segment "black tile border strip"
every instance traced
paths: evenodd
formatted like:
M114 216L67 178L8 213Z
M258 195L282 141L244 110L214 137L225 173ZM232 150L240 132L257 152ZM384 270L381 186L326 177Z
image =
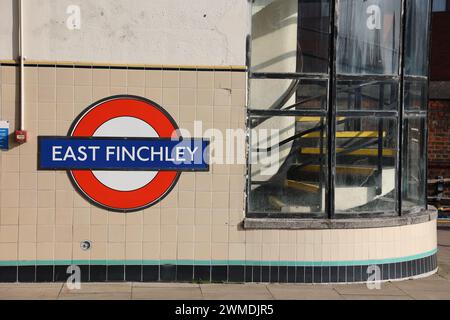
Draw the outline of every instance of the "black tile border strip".
M3 269L0 269L0 283L12 283L17 282L18 276L18 268L13 266L11 267L3 267Z
M200 283L300 283L308 284L333 283L345 283L366 282L369 277L367 271L370 266L315 266L306 267L280 266L236 265L225 266L161 265L85 265L79 266L81 270L81 282L177 282ZM65 282L69 276L66 272L68 266L53 265L45 266L0 266L0 283ZM386 281L406 279L427 274L437 269L437 254L431 256L411 261L379 265L374 265L380 268L380 280Z
M43 283L54 282L54 266L37 266L36 269L36 283Z
M143 274L143 266L140 265L136 266L128 265L126 266L125 267L125 281L130 282L143 282L143 278L142 280Z
M36 267L34 266L19 266L17 272L17 282L28 282L32 283L36 282ZM3 274L10 270L5 270L3 269L7 267L1 267L0 269L0 273Z
M28 67L41 67L58 68L81 69L100 69L123 70L146 70L169 71L186 71L209 72L247 72L247 69L243 68L223 67L206 67L202 68L201 66L197 67L187 67L179 66L181 67L147 66L137 66L115 65L107 66L109 65L99 65L91 64L93 65L69 64L59 64L45 63L41 64L37 63L27 63L23 66ZM0 63L0 66L6 66L19 67L19 64L15 63Z
M144 265L142 268L142 281L145 282L158 282L160 278L159 277L159 271L160 267L156 265Z

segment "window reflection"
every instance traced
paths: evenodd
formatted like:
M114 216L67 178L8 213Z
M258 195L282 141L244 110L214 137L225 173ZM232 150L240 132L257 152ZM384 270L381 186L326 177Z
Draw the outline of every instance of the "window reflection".
M406 27L405 59L405 74L410 75L426 76L428 73L428 56L429 34L429 16L423 12L427 12L430 4L430 0L407 0L408 9Z
M407 117L404 121L404 137L402 161L403 166L402 189L402 207L405 212L417 207L422 208L426 206L426 172L425 168L426 164L426 146L425 135L426 117Z
M338 2L338 18L337 61L337 73L342 74L380 74L393 75L398 74L399 49L401 24L400 25L401 0L370 0L366 1L360 0L342 0Z
M386 80L382 81L368 81L342 80L337 82L337 110L340 111L348 110L361 111L375 111L398 110L398 82Z
M432 11L435 12L444 12L448 10L450 6L448 6L448 0L433 0L433 4Z
M426 111L428 102L428 81L425 79L421 80L411 79L406 79L404 83L404 105L405 111L409 112L414 111Z
M299 23L299 57L300 65L299 72L323 73L327 73L328 68L330 16L330 0L319 0L317 1L299 1L299 12L300 16Z
M255 0L252 7L252 51L251 56L252 72L292 73L296 72L311 73L327 73L328 69L330 8L330 0Z

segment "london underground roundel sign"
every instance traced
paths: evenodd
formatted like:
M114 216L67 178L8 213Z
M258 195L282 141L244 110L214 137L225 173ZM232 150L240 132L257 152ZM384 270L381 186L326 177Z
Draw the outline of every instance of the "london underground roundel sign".
M114 96L95 103L82 112L74 122L66 137L57 137L39 136L38 141L39 154L38 159L40 170L66 170L73 184L85 198L94 204L112 211L127 212L137 211L151 206L162 200L175 186L182 171L208 171L208 141L203 139L186 139L179 136L178 127L172 117L161 107L152 101L137 96Z

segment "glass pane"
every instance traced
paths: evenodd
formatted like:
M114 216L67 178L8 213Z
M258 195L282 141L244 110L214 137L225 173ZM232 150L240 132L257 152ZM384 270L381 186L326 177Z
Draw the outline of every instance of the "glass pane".
M336 102L338 111L358 110L375 111L398 110L398 83L395 81L374 81L370 82L358 81L337 81L337 100Z
M382 74L393 75L398 74L399 48L401 24L401 0L340 0L338 3L338 26L337 53L337 74Z
M297 72L297 51L298 43L297 39L298 21L298 0L254 0L252 8L252 31L251 66L252 72Z
M443 12L447 10L447 1L449 0L433 0L433 4L432 11L435 12Z
M329 51L330 11L330 0L299 0L299 12L300 16L299 27L299 71L306 73L328 73L329 61L328 63Z
M249 109L290 110L322 109L326 110L327 102L328 80L310 80L288 79L250 79Z
M343 213L367 213L380 212L387 213L391 212L395 215L395 199L397 143L397 120L389 118L357 117L350 118L338 118L336 138L336 167L335 190L335 202L336 214Z
M429 21L430 17L429 12L429 8L430 0L408 0L406 31L405 56L405 74L410 75L416 75L427 76L428 72L429 36Z
M426 117L419 117L415 118L404 118L404 136L402 162L402 209L405 213L416 207L425 208L426 204L426 152L425 133Z
M251 131L250 144L251 149L250 166L250 180L249 211L253 213L271 213L275 216L285 214L305 214L323 217L325 208L326 164L326 129L325 118L317 117L289 117L273 117L267 118L255 117L251 118L251 123L260 123Z
M252 8L252 33L251 66L252 72L273 72L277 73L300 72L327 73L328 69L330 6L330 0L254 0Z
M404 95L405 111L427 111L427 104L428 98L427 94L428 88L428 82L425 80L405 80L405 90Z

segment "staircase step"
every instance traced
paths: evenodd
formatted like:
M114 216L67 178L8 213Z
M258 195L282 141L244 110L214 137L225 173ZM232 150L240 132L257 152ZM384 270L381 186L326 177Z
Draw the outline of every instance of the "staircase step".
M336 138L378 138L379 136L378 131L342 131L336 133ZM301 138L320 138L321 134L320 132L316 132L305 135ZM386 137L386 132L383 132L383 137ZM326 135L326 134L322 135L325 139Z
M316 193L320 191L320 187L318 185L309 183L302 182L291 180L286 180L286 184L285 182L286 187L303 191L311 193Z
M286 204L279 199L278 197L274 196L269 196L268 200L271 206L279 210L280 210L285 207L286 207Z
M350 174L367 176L371 175L376 172L375 168L368 167L350 166L337 166L336 169L336 173L339 174ZM302 172L320 172L321 168L320 165L308 165L299 170Z
M317 117L311 117L306 116L302 117L297 117L296 120L298 122L319 122L323 119L325 122L325 118ZM342 121L346 119L345 117L339 117L338 116L337 121Z
M362 156L377 157L378 155L378 149L362 149L347 153L346 155L353 156ZM301 154L311 155L315 155L324 154L325 150L321 151L321 149L319 148L301 148L300 151ZM392 149L383 149L383 157L395 157L396 154L396 150ZM346 151L346 149L342 148L337 148L336 151L337 153L341 153Z

